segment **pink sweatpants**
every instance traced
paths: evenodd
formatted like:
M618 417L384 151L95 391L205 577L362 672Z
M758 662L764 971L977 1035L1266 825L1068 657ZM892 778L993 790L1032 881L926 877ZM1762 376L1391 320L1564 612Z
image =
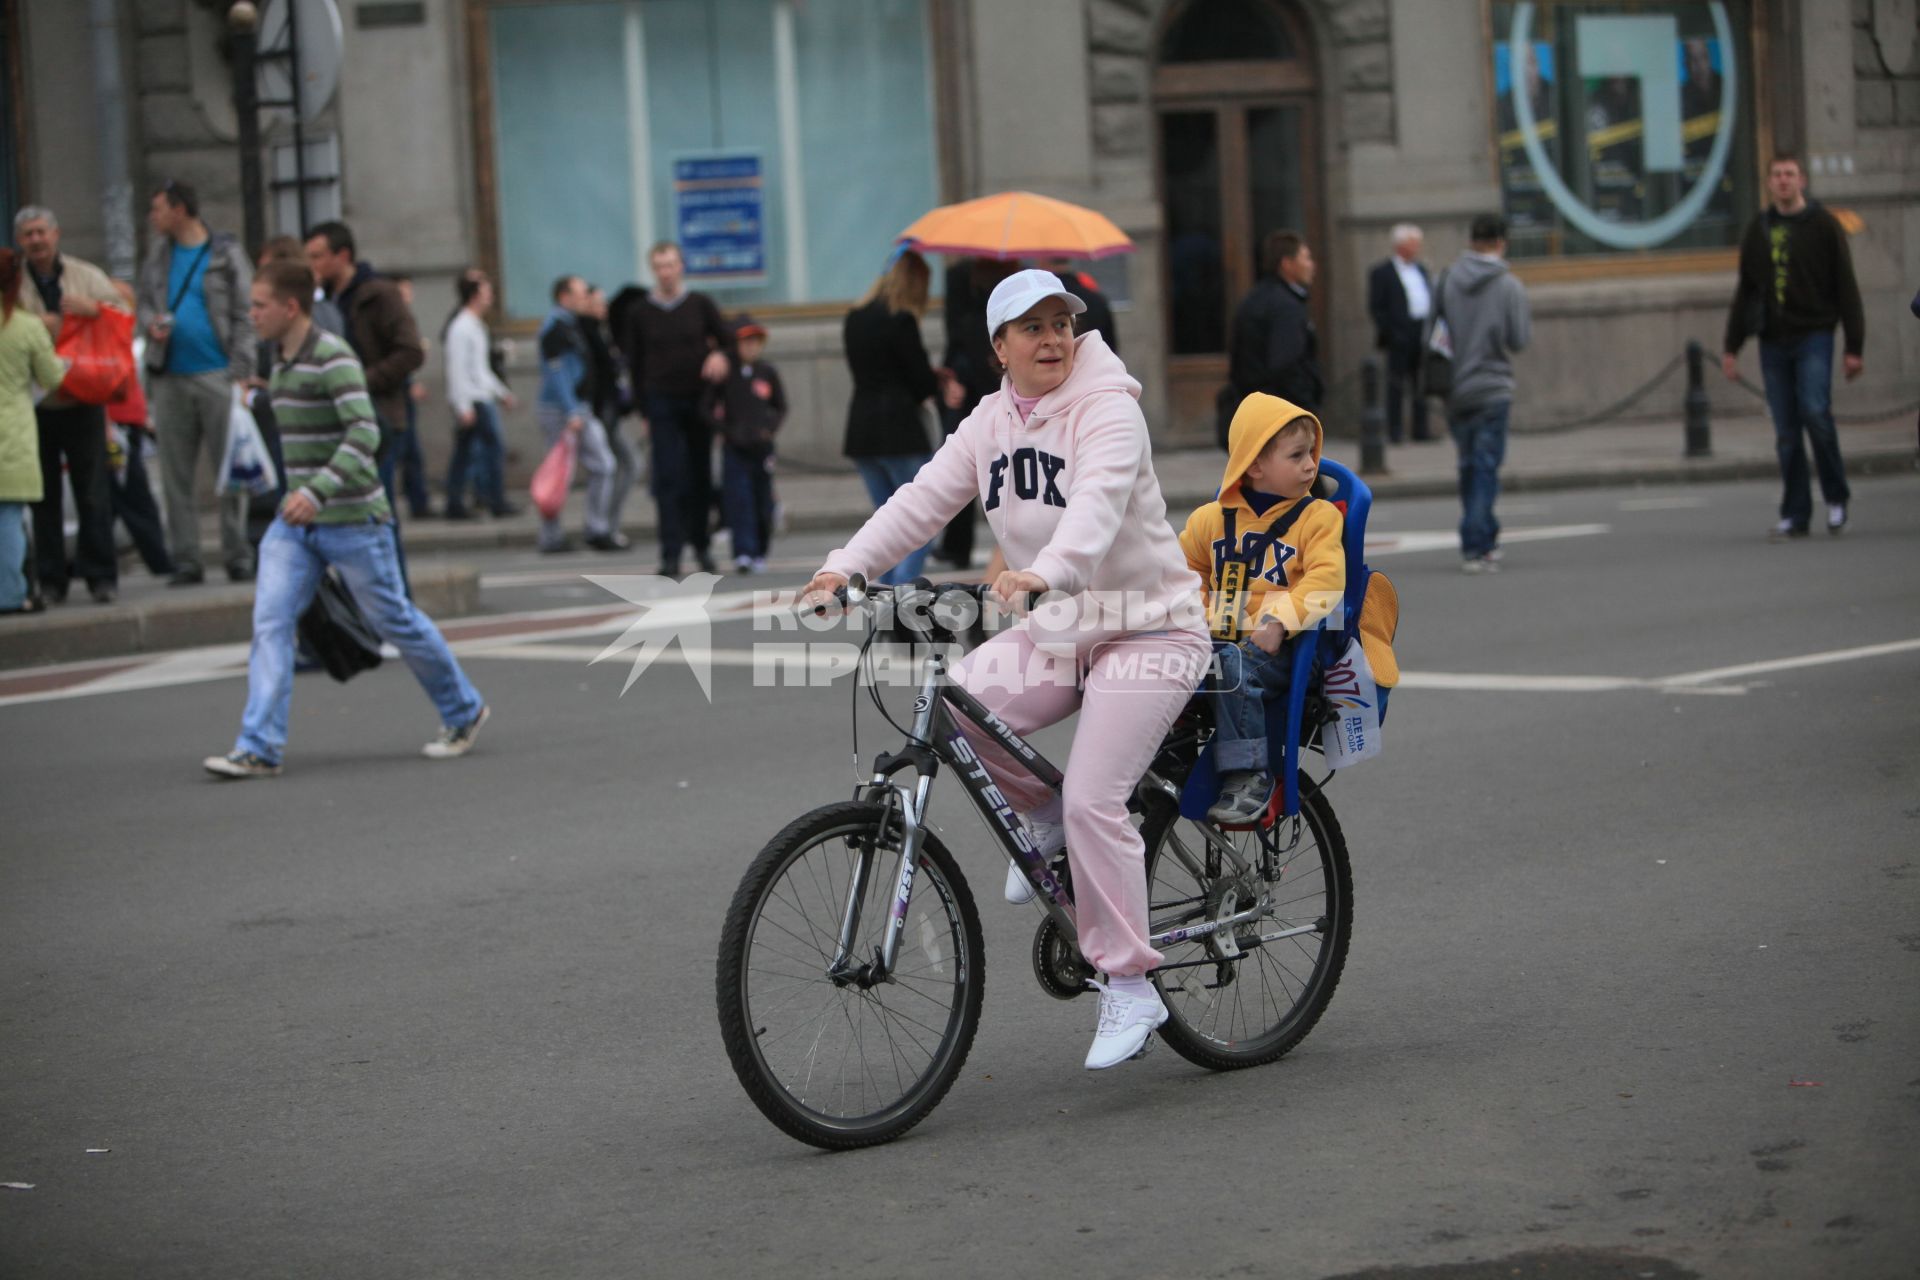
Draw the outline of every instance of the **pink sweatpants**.
M1031 618L966 655L953 669L953 679L1022 737L1079 711L1080 717L1064 774L1064 817L1081 953L1094 968L1114 977L1141 975L1163 959L1149 944L1143 840L1129 818L1127 803L1169 728L1191 696L1212 650L1201 632L1033 631ZM956 716L994 781L1017 812L1030 813L1050 798L1050 789L1020 768L988 735Z

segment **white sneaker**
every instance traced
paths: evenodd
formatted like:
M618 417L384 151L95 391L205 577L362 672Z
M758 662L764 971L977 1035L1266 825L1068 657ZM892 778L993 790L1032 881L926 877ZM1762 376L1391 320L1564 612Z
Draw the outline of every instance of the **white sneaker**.
M1846 504L1830 504L1829 508L1827 526L1830 534L1839 534L1847 524L1848 516Z
M439 737L422 747L422 755L430 759L441 760L458 758L470 751L480 730L490 717L490 707L484 704L477 715L467 724L456 727L443 727Z
M1100 992L1098 1028L1084 1064L1087 1070L1101 1070L1116 1066L1144 1053L1151 1033L1167 1020L1169 1013L1156 990L1143 998L1118 991L1091 978L1087 984Z
M1024 819L1034 847L1048 863L1065 848L1066 837L1064 824L1046 822L1028 817ZM1032 901L1037 895L1032 885L1019 865L1010 861L1004 892L1005 900L1016 905Z

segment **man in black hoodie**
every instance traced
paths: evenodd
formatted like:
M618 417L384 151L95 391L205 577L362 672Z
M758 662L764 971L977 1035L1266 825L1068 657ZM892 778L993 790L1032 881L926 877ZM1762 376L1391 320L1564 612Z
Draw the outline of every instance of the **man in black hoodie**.
M1777 156L1768 167L1769 206L1751 224L1741 245L1738 283L1727 322L1721 363L1727 379L1738 378L1737 353L1748 336L1757 334L1768 406L1773 420L1784 489L1774 538L1807 536L1812 514L1811 491L1802 431L1810 441L1824 499L1828 505L1827 529L1837 535L1847 523L1850 495L1831 411L1833 329L1837 323L1844 329L1844 375L1851 381L1863 371L1864 312L1844 229L1825 207L1806 198L1806 177L1797 157Z

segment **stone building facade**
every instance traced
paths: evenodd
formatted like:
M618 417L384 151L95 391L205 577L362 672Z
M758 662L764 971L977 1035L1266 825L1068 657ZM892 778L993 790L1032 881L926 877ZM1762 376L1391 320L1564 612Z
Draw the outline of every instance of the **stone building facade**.
M1759 205L1758 175L1775 149L1804 155L1816 196L1857 216L1852 250L1868 304L1867 376L1837 393L1842 412L1902 404L1920 383L1920 344L1906 303L1920 280L1920 63L1914 0L1698 0L1515 4L1482 0L630 0L338 0L343 50L333 104L306 128L322 141L308 216L337 211L353 224L369 260L416 277L424 330L437 331L459 268L483 262L505 283L503 331L526 333L544 304L529 282L580 269L614 287L639 274L647 236L674 231L675 166L690 152L755 156L767 221L764 268L712 291L766 323L795 404L784 452L798 463L834 463L848 391L838 321L915 205L1025 188L1100 208L1136 240L1135 254L1099 265L1156 437L1169 445L1207 440L1227 309L1253 276L1255 244L1276 217L1298 222L1322 265L1315 300L1335 435L1352 434L1359 410L1356 371L1372 345L1363 287L1394 223L1423 225L1434 266L1457 254L1473 214L1501 209L1536 231L1513 259L1534 300L1537 345L1521 362L1515 429L1552 426L1605 406L1667 366L1692 338L1716 352L1733 277L1733 237ZM221 47L225 0L7 0L3 24L11 106L7 161L10 198L56 206L75 253L106 257L90 14L114 15L135 201L169 175L196 183L216 225L240 225L230 78ZM1717 186L1706 213L1666 244L1610 246L1579 230L1567 204L1587 204L1603 237L1653 221L1703 179ZM1544 195L1514 111L1523 86L1544 91L1531 134L1563 172L1570 197ZM1682 385L1672 374L1630 412L1678 418ZM1674 84L1687 100L1670 163L1657 104ZM1715 377L1708 388L1719 409L1757 412L1758 401ZM509 427L524 464L535 450L530 422ZM427 412L429 449L444 449L444 412ZM283 189L267 230L294 229ZM283 119L266 132L284 165L289 131ZM925 327L936 357L942 344L937 304ZM1661 49L1622 73L1605 60Z

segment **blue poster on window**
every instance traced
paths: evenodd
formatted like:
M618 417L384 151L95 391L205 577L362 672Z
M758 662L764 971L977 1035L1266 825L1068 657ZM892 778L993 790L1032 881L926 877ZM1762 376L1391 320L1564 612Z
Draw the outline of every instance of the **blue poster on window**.
M675 228L689 280L710 285L756 285L765 284L764 193L762 159L757 152L718 152L680 155L674 159Z

